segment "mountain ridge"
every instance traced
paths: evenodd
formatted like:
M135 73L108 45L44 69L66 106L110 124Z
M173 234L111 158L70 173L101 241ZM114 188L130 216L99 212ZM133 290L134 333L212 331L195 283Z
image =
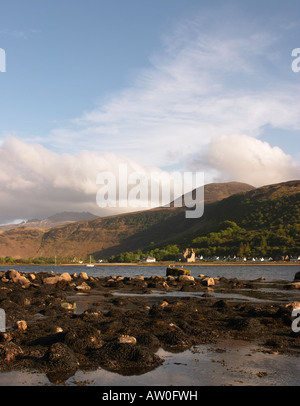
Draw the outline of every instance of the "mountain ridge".
M208 193L206 197L208 201L205 205L204 215L198 219L185 219L185 207L162 207L134 213L127 213L84 221L70 223L45 230L25 226L0 233L0 257L10 255L15 258L42 257L86 257L93 254L95 258L103 259L125 251L134 251L147 248L152 244L158 245L175 244L188 245L199 236L218 231L220 223L227 220L236 221L241 226L251 228L251 222L257 222L256 228L261 225L254 216L262 210L265 214L265 206L272 207L272 202L280 208L282 217L289 219L289 215L294 211L297 224L299 223L299 214L296 210L300 195L300 180L254 188L250 185L240 184L240 192L228 195L230 187L228 183L218 185L211 184L204 186L207 190L215 188L223 189L222 194L216 193L214 199ZM267 214L270 224L276 220L276 213L273 209ZM254 219L250 218L253 211ZM246 218L249 223L244 223ZM234 187L239 186L235 182ZM226 197L222 198L227 193Z
M98 217L93 214L88 212L71 212L65 211L63 212L54 214L44 219L32 219L16 224L8 224L0 226L0 231L5 231L10 230L15 228L26 227L44 229L46 229L66 224L71 222L75 222L87 220L91 220Z

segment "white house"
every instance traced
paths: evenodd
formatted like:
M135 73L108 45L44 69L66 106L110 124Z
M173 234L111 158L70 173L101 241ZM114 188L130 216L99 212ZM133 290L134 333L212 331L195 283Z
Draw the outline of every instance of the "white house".
M145 262L150 263L148 262L152 263L150 262L156 262L156 258L148 256L148 257L142 259L141 262Z

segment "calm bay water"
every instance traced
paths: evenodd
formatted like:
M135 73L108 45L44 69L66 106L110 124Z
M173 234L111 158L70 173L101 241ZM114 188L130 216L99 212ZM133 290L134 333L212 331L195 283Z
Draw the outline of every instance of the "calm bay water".
M300 271L300 265L259 265L202 265L184 266L191 270L191 275L196 277L202 274L213 277L237 278L243 280L254 280L264 276L266 281L281 280L293 281L296 272ZM17 265L9 266L0 266L0 270L15 269L24 272L40 272L44 271L48 272L53 271L59 273L67 272L71 274L76 273L85 272L91 276L97 276L101 277L114 275L119 276L141 276L148 277L154 275L166 276L166 265L155 266L149 265L97 265L92 268L84 266L37 266L21 266Z

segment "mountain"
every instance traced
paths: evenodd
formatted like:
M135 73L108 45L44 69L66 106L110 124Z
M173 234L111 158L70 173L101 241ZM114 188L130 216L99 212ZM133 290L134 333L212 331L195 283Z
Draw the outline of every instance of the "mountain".
M31 228L26 224L21 227L0 233L0 256L27 257L85 257L89 255L103 259L127 251L145 250L157 247L163 247L169 244L176 244L181 247L190 246L205 250L212 241L215 248L219 244L222 249L236 249L249 241L254 244L263 244L262 240L266 234L270 238L273 245L281 245L299 247L300 189L300 181L292 181L274 185L270 185L259 188L233 182L229 184L214 184L206 185L204 189L205 205L204 215L200 218L188 220L185 216L186 207L165 207L133 213L130 213L84 221L74 222L45 230Z
M47 229L69 223L81 221L90 220L97 218L98 217L88 212L63 212L51 216L45 219L39 220L41 219L31 219L27 221L24 221L18 224L12 224L4 225L0 226L0 231L5 231L10 230L16 228L26 227L32 228Z
M205 204L216 202L235 194L249 191L255 189L254 187L248 184L239 182L228 182L226 183L212 183L198 188L182 196L171 203L172 207L179 205L190 206L190 204L194 202L197 196L204 196L204 200Z
M47 220L53 223L64 222L72 222L85 221L92 220L98 217L88 212L64 212L53 215L47 218Z

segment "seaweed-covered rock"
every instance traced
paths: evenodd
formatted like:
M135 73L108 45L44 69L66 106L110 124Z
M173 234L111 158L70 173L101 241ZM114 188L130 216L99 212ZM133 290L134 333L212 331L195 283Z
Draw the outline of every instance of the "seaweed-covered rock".
M97 360L102 367L125 374L134 369L135 373L140 372L144 372L155 368L163 363L163 360L151 350L145 347L136 344L120 343L116 341L112 341L107 343L98 350L93 353L93 358Z
M72 328L67 332L65 336L64 343L70 347L74 351L80 353L84 352L89 349L96 349L102 347L103 343L100 331L92 326L87 324L87 325L76 327L78 328Z
M142 346L146 347L153 350L154 351L158 350L160 346L160 342L159 340L154 334L150 333L142 333L144 334L140 334L137 338L137 343Z
M47 368L47 375L50 381L55 382L63 381L75 374L75 373L78 368L79 364L75 355L69 347L63 343L57 342L59 343L52 344L43 357L43 361L46 362Z
M172 267L171 266L167 268L166 272L166 276L177 276L186 275L190 275L191 271L187 269L182 268Z
M244 317L235 317L230 319L228 323L228 327L234 330L238 330L238 331L247 333L249 335L253 335L257 334L263 329L263 325L261 323L259 319L250 317L242 318Z
M21 347L17 345L10 341L6 342L2 343L4 344L0 344L0 363L4 361L5 362L9 363L13 361L20 356L23 355L23 351Z
M178 327L177 329L170 331L167 332L160 336L159 337L160 340L164 346L169 347L179 347L177 348L189 347L191 346L191 342L190 338L180 329Z

